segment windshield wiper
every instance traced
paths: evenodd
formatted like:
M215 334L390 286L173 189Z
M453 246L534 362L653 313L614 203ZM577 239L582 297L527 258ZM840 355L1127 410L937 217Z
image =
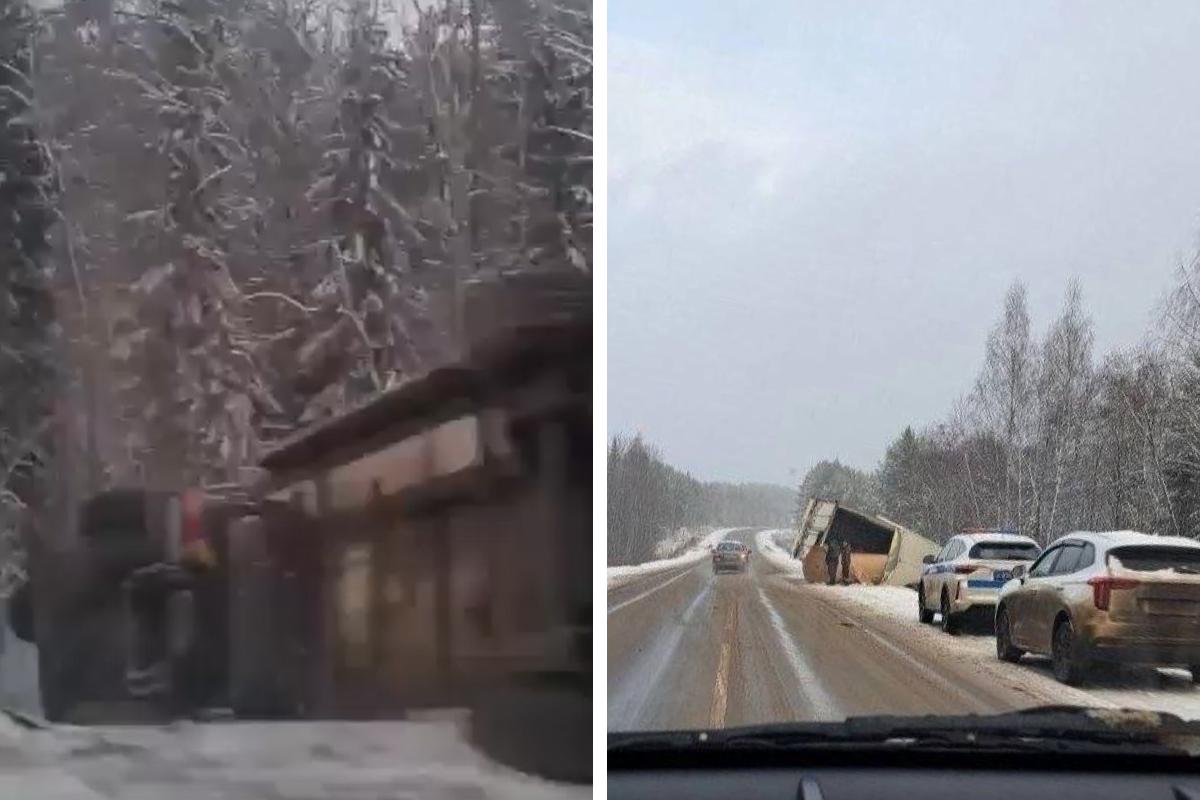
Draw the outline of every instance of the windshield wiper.
M805 749L910 749L1069 752L1117 750L1127 754L1200 754L1200 726L1166 714L1059 706L1051 706L1016 712L988 715L902 717L890 716L850 718L841 723L768 724L710 731L675 731L658 733L609 734L609 751L651 750L734 749L794 750Z

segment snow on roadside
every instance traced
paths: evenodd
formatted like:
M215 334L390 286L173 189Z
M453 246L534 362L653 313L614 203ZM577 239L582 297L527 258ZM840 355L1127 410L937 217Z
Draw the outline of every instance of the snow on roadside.
M591 797L592 786L554 783L520 773L497 764L469 746L456 722L239 722L208 724L179 723L171 726L55 726L31 731L0 717L0 738L7 760L0 778L0 796L75 798L124 797L147 800L167 796L184 799L222 797L267 798L306 796L336 798L399 797L560 800Z
M902 628L904 639L941 658L968 663L998 682L1021 691L1030 697L1030 706L1046 704L1072 704L1099 707L1150 710L1174 714L1186 719L1200 720L1200 689L1192 684L1189 672L1177 669L1112 668L1095 671L1082 687L1067 687L1053 678L1048 659L1028 655L1017 665L1000 662L996 655L994 635L985 634L949 636L933 625L923 625L917 620L916 592L904 587L882 586L822 586L813 587L839 605L850 605Z
M801 561L793 558L782 540L792 535L791 531L784 529L760 531L755 538L755 544L758 555L764 558L779 570L799 575L803 574Z
M921 627L917 620L917 596L915 591L906 587L894 586L833 585L822 587L823 591L861 606L874 612L905 624Z
M739 528L725 528L714 530L682 554L669 558L655 560L635 565L607 567L607 588L612 589L639 577L665 571L695 563L708 556L710 547L714 546Z

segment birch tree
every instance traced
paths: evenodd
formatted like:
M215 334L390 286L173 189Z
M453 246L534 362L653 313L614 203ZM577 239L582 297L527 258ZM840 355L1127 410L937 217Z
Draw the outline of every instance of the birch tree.
M986 423L1003 441L1003 488L999 506L995 511L997 522L1021 528L1023 520L1022 512L1026 498L1024 460L1030 429L1035 363L1027 304L1027 294L1023 283L1015 282L1005 296L1003 316L990 333L987 341L983 369L977 381L974 399Z

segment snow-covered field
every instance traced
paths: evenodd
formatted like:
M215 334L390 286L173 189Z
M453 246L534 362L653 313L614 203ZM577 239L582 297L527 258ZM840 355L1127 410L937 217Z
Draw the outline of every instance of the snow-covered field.
M0 797L41 798L181 798L353 798L382 797L447 799L590 798L592 787L555 784L526 776L493 763L466 744L455 721L401 722L357 722L233 723L85 728L66 726L30 730L0 715L0 750L5 760L0 775Z
M673 557L660 559L635 565L607 567L607 588L612 589L636 578L693 564L709 555L709 549L739 528L724 528L715 530L699 539L686 551Z

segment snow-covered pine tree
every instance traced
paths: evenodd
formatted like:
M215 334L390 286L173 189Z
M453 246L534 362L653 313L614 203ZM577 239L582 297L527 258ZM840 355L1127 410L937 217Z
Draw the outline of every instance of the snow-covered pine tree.
M18 533L24 513L38 509L44 496L45 471L50 461L50 426L57 375L55 353L57 342L47 233L52 223L55 184L48 152L36 132L34 87L31 78L37 21L22 0L8 0L0 5L0 385L4 390L0 411L0 596L5 596L23 569L22 548Z

